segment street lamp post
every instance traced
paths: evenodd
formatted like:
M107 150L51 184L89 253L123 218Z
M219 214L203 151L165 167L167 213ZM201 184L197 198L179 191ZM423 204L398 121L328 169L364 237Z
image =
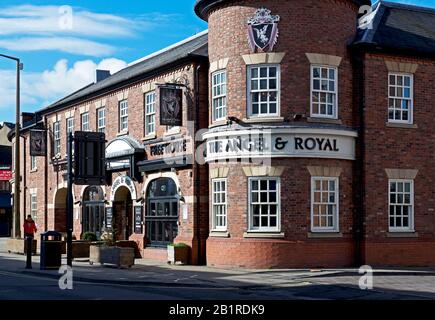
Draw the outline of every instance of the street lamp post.
M13 237L16 238L20 237L21 232L20 215L20 70L22 70L22 65L19 58L14 57L2 54L0 54L0 57L2 57L16 61L16 72L17 70L16 79L16 108L15 141L15 157L14 161L15 165L14 188L14 203L13 226Z

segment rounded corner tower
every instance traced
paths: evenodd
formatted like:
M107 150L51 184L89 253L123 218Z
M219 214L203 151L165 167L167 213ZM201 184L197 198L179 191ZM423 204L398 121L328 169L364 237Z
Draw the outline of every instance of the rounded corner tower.
M210 24L208 37L210 68L209 72L210 102L209 131L203 136L207 146L206 161L209 165L210 207L210 235L207 241L207 264L217 266L236 266L252 268L326 267L351 266L355 264L354 213L357 195L354 164L357 156L358 109L354 104L354 68L349 47L357 33L357 22L361 6L371 6L371 0L198 0L195 6L195 13Z

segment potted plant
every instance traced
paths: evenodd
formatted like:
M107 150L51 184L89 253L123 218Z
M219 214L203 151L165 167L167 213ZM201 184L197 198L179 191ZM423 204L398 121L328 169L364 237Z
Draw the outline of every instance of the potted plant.
M189 262L190 247L186 244L182 243L177 243L175 244L170 244L167 246L168 258L168 263L175 264L179 262L182 264L188 264Z
M91 265L95 263L99 263L102 265L108 264L117 266L118 268L123 267L131 267L134 263L135 255L134 248L125 247L120 247L116 246L116 230L112 230L104 233L101 238L104 241L100 244L94 244L90 246L90 251L89 262Z

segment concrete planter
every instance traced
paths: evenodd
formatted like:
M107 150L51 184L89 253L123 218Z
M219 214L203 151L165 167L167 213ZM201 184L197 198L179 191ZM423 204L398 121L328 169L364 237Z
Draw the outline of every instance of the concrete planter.
M17 254L26 254L27 252L27 244L25 240L23 239L8 239L6 243L6 248L7 252ZM33 238L32 249L32 254L36 256L37 248L37 240Z
M178 262L182 264L187 264L189 263L189 259L190 247L183 245L185 246L173 245L168 245L167 249L168 253L168 263L175 264Z
M133 248L126 248L116 247L102 246L90 245L90 252L89 261L91 265L94 263L99 263L102 265L106 264L113 265L117 266L119 268L130 267L134 264L135 254Z

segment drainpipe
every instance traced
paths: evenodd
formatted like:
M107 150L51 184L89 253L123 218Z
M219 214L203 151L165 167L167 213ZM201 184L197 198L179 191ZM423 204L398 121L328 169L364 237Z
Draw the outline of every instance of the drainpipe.
M44 231L47 232L48 230L48 163L49 153L48 149L49 141L49 130L47 120L47 116L44 116L44 125L47 130L46 131L46 155L44 161L44 213Z
M199 180L200 174L199 165L195 159L194 163L195 171L195 182L196 204L195 208L196 214L196 229L195 231L197 240L198 252L198 264L202 263L201 243L200 216L200 196L199 192L200 188L200 184ZM199 83L200 85L199 75L201 67L200 63L196 66L195 73L195 127L194 138L199 129ZM194 141L194 146L196 146L196 141ZM195 153L195 147L194 150Z
M365 197L366 197L365 192L365 148L365 59L362 52L360 50L356 50L354 59L357 71L358 91L359 95L358 108L358 115L360 123L359 136L359 156L357 163L359 173L358 182L359 187L358 194L359 198L355 220L355 250L356 248L355 257L355 263L359 266L365 263L364 253L365 217L366 210Z

